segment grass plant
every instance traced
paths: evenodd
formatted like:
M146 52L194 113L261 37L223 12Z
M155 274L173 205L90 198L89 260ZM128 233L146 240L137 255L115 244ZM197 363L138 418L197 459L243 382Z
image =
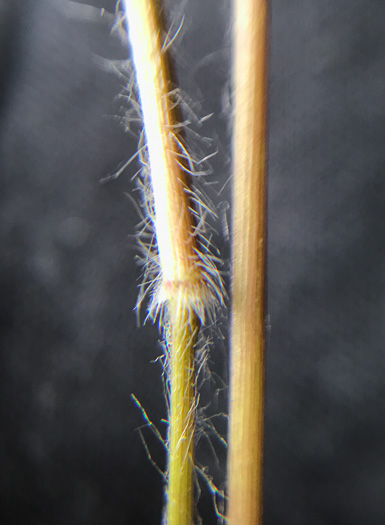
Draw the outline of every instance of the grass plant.
M173 39L165 37L161 6L159 0L121 0L127 22L144 132L140 149L140 158L149 175L151 197L146 196L145 206L154 235L150 243L152 251L147 260L155 261L157 276L150 285L151 295L150 316L160 316L167 358L169 419L167 443L168 457L165 522L169 525L191 525L193 521L194 436L196 403L195 350L198 332L216 303L222 301L222 283L207 241L199 228L203 221L202 204L192 190L190 178L194 173L194 162L184 141L182 124L178 121L175 109L175 86L171 79L168 48ZM267 0L233 0L233 44L234 48L233 79L234 102L232 154L233 158L231 337L228 479L228 499L227 520L229 525L260 525L262 521L262 479L264 388L265 268L266 237L265 232L266 202L266 46Z
M158 274L150 286L152 297L149 313L154 317L160 316L167 357L169 420L167 443L168 457L165 522L169 525L191 525L193 521L194 438L196 399L195 391L196 385L194 355L198 332L217 301L221 302L221 279L210 254L209 242L201 242L203 217L201 211L204 205L191 188L189 177L194 174L194 162L185 145L182 131L183 127L177 119L175 108L175 87L171 79L168 49L170 41L165 35L160 2L153 0L122 0L128 30L144 132L141 159L149 175L151 198L146 197L146 209L155 238L155 247L148 259L155 258Z

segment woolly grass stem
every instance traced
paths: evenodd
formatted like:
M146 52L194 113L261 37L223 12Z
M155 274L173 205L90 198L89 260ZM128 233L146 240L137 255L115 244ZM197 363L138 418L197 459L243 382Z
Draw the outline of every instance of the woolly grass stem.
M190 208L191 204L183 166L181 162L181 140L178 136L174 110L175 103L170 96L173 87L170 81L170 70L167 57L167 48L163 41L163 28L160 18L160 4L155 0L123 0L127 21L145 134L148 160L153 197L154 215L152 219L155 231L160 270L159 285L154 298L156 311L165 304L165 330L169 372L168 380L169 398L168 463L166 525L191 525L193 520L193 442L195 422L195 389L194 348L200 322L204 317L206 289L199 260L199 253L194 232L194 223Z
M231 321L231 345L228 480L228 507L227 516L229 525L258 525L262 523L262 469L263 447L264 379L264 292L265 278L264 274L266 241L265 236L265 205L266 95L266 37L267 9L266 0L234 0L234 62L233 66L234 110L233 149L233 204L232 249L233 267Z

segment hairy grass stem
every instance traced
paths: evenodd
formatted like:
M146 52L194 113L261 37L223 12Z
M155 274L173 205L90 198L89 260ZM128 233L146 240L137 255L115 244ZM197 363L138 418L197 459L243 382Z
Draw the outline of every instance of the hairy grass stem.
M165 521L168 525L191 525L193 521L193 485L194 457L193 451L196 401L195 390L194 350L200 325L204 323L206 314L212 311L213 304L221 300L221 279L208 252L207 243L201 252L199 228L202 220L197 212L196 205L203 207L198 196L193 194L187 180L188 174L194 173L194 163L184 144L181 124L176 120L175 103L175 87L171 81L168 47L175 37L165 42L165 34L161 18L161 6L158 0L121 0L128 29L144 131L143 161L148 169L152 194L150 222L156 237L156 256L159 274L156 278L150 310L153 317L160 313L162 319L166 350L168 375L167 382L169 408L167 494Z

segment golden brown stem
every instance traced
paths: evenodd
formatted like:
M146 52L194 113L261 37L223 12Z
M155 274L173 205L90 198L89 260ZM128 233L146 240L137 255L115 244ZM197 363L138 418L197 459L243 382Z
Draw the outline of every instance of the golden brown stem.
M259 525L262 521L262 467L263 445L264 375L264 292L265 278L264 274L266 242L265 237L265 210L266 91L266 31L267 11L266 0L234 0L234 105L233 158L233 242L232 246L233 268L231 320L231 355L229 448L228 469L228 525Z

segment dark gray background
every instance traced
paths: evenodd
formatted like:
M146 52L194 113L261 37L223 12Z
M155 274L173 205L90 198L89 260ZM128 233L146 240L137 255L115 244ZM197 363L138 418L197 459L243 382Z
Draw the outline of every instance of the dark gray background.
M135 429L144 422L129 397L133 391L161 431L165 410L159 364L150 364L161 352L155 327L136 328L134 308L140 271L134 259L137 252L132 236L139 216L125 192L133 193L133 166L116 181L101 185L99 181L135 153L137 139L119 126L121 79L106 70L97 57L124 59L128 52L111 29L109 18L60 0L0 0L0 237L0 326L0 522L6 524L159 524L163 499L161 478L152 467ZM291 0L272 0L269 121L268 310L271 328L267 359L267 383L265 455L265 525L383 524L385 520L385 408L384 295L385 245L384 241L385 81L385 3L381 0ZM175 50L178 55L177 74L184 89L200 107L201 114L216 113L198 132L213 137L218 156L211 162L220 188L229 177L229 146L230 14L228 1L191 0L183 7L175 0L169 3L175 20L184 11L186 24ZM217 341L210 366L226 379L224 343ZM215 523L209 496L203 494L200 507L204 524ZM148 432L146 439L157 463L163 468L162 448ZM94 0L92 5L114 11L114 1ZM212 193L217 205L229 199L229 185L219 197ZM215 463L203 445L201 455L215 472ZM229 243L222 239L220 245L228 268ZM223 468L224 454L220 444L214 443Z

